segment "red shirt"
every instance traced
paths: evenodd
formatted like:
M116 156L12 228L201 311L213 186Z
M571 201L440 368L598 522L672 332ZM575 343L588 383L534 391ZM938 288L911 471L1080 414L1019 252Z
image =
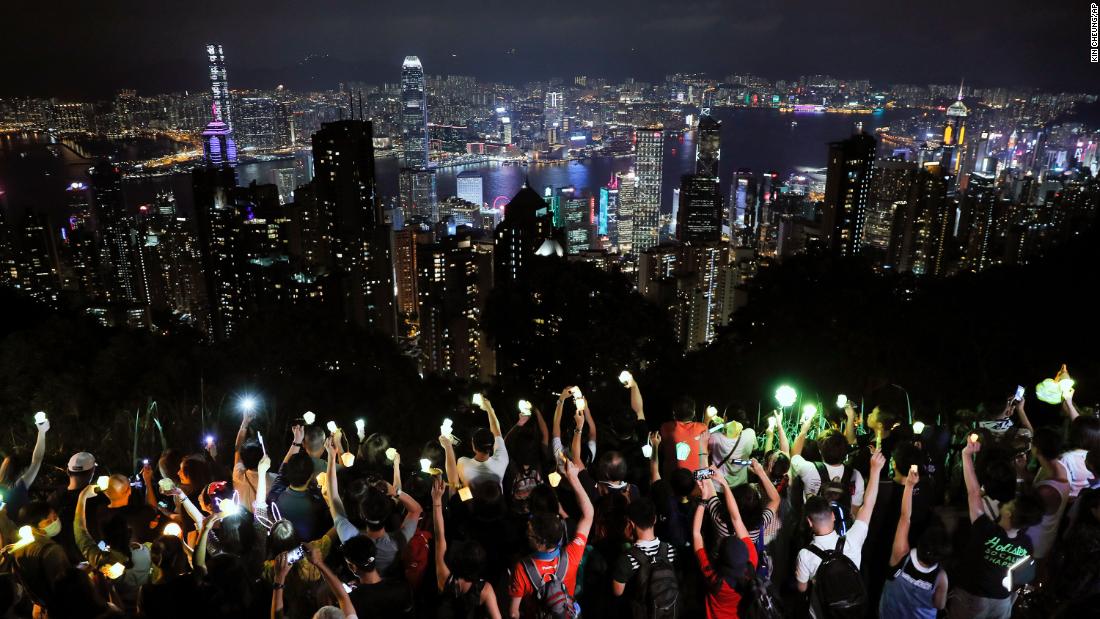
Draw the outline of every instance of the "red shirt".
M707 427L706 423L696 422L667 421L660 428L662 451L662 457L667 470L671 470L674 465L692 471L708 466L706 455L707 439ZM676 459L676 445L681 442L685 443L691 447L691 451L687 459L681 461ZM701 441L700 436L704 437Z
M579 534L561 550L566 553L568 558L568 563L563 582L567 591L571 596L575 594L577 573L583 556L587 541L587 536ZM535 589L527 575L523 562L518 562L513 570L513 575L509 587L509 597L514 598L530 598L525 603L523 616L530 616L533 608L529 606L529 600L533 600L536 593ZM547 560L532 559L536 568L541 576L548 580L557 569L559 558Z
M727 583L714 569L709 562L705 549L698 549L696 555L707 587L706 598L706 613L707 619L738 619L738 606L741 599L740 594ZM746 537L741 539L748 551L748 561L755 568L758 564L758 558L755 546L751 539Z

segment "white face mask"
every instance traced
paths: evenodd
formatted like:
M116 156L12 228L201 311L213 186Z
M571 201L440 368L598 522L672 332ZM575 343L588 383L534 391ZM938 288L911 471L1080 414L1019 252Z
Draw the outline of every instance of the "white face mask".
M62 526L60 519L55 519L44 528L43 531L48 537L52 538L56 536L61 532Z

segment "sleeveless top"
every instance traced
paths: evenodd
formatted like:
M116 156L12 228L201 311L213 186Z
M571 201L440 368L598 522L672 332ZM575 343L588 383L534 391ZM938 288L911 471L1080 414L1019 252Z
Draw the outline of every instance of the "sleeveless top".
M912 549L899 566L894 566L884 586L879 605L879 616L894 619L936 619L937 611L933 602L935 585L941 568L938 564L929 569L920 567L916 559L916 550Z
M465 594L459 590L457 579L452 574L447 580L440 596L436 616L440 619L475 619L482 616L480 597L485 582L481 580L472 584Z
M1056 540L1060 523L1068 503L1071 488L1070 483L1046 479L1033 484L1036 491L1039 487L1046 486L1052 488L1059 494L1060 500L1059 506L1053 513L1045 514L1039 523L1028 528L1025 532L1032 542L1033 548L1032 556L1037 559L1044 558L1050 551Z

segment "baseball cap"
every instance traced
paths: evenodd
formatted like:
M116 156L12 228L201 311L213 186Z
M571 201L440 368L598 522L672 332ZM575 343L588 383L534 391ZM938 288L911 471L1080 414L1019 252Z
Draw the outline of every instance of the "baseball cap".
M93 454L86 452L78 452L69 459L68 466L69 473L81 473L88 472L94 469L96 465L95 458Z

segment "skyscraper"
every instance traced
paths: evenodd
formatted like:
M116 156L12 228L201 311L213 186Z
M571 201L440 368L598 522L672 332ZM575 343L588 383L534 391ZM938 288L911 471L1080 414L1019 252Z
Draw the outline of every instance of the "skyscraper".
M206 49L209 62L209 71L213 104L213 120L222 122L225 126L231 130L233 125L225 58L221 44L207 44Z
M704 114L700 118L696 135L696 174L719 179L721 121L715 120L710 114Z
M868 206L876 143L873 137L861 131L847 140L830 143L825 193L823 231L826 237L831 252L844 256L861 253Z
M418 56L407 56L403 62L401 76L402 98L402 132L404 143L405 166L414 169L428 168L429 154L427 99L424 70Z
M919 171L910 187L909 195L903 207L900 203L895 218L888 254L889 264L901 272L911 272L918 275L940 275L946 270L946 256L954 209L949 208L947 194L947 184L952 177L940 165L928 164Z
M132 220L125 212L123 202L122 175L119 167L103 160L89 169L89 173L95 206L95 217L100 227L103 249L101 265L106 271L103 280L108 283L108 297L113 303L128 304L140 303L135 271L136 231Z
M536 252L552 236L552 224L547 203L530 187L524 186L505 207L504 219L497 227L494 234L494 278L498 286L507 286L524 279Z
M436 184L436 175L434 170L423 168L406 168L401 169L399 173L399 192L400 202L406 221L431 227L439 220L438 202Z
M946 109L946 118L943 137L943 149L941 164L945 170L952 174L958 174L962 156L961 150L964 146L965 134L965 123L969 112L967 106L962 102L963 94L961 83L957 99Z
M682 176L676 219L676 237L683 242L693 243L716 242L722 238L722 206L719 185L720 141L720 123L707 114L701 117L697 133L696 168L695 174Z
M628 254L633 252L634 218L637 197L637 177L633 172L625 173L620 172L615 174L615 180L619 190L616 223L617 230L614 241L618 247L619 253Z
M458 198L466 201L480 207L484 204L483 189L483 180L479 172L470 170L461 172L457 177L456 184L456 194Z
M664 133L660 125L636 129L636 163L637 185L636 200L633 212L632 246L635 253L657 245L659 240L663 166Z

